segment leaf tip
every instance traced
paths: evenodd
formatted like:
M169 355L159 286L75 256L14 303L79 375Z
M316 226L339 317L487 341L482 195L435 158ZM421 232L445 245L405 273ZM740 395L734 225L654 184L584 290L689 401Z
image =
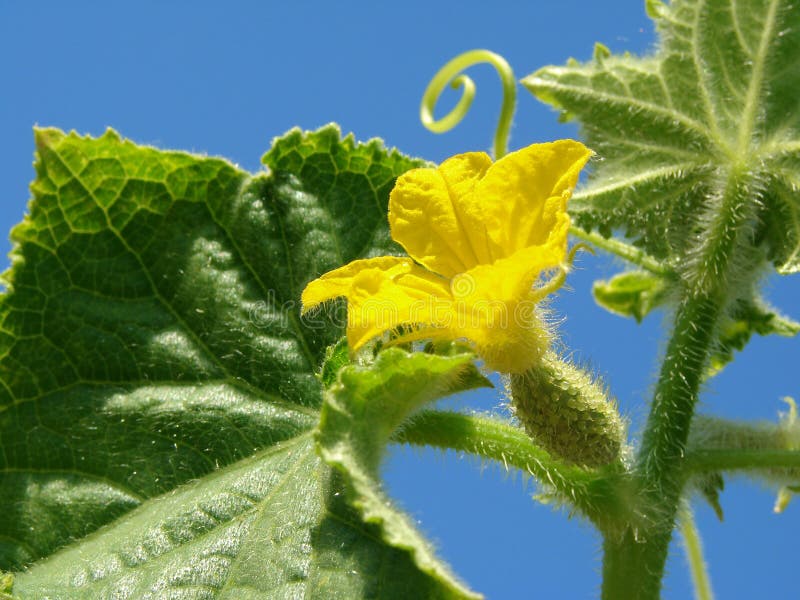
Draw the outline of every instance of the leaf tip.
M611 56L611 52L609 48L603 44L599 42L595 42L593 53L593 59L597 62L602 64L603 60Z
M645 0L645 12L651 19L656 20L662 18L666 12L667 8L663 1L659 0Z
M65 136L64 132L57 128L49 127L34 127L34 139L35 145L38 150L52 148L56 146Z
M107 127L103 134L101 138L109 141L118 142L122 142L122 137L117 131L110 127Z

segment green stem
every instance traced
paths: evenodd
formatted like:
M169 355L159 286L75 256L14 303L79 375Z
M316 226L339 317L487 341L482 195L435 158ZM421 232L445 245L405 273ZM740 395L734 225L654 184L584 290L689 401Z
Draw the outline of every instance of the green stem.
M738 470L742 471L768 469L779 469L800 468L800 450L762 449L696 449L686 453L685 466L688 472L696 473Z
M699 414L695 419L687 445L685 464L688 472L709 472L729 470L755 471L747 474L774 481L779 473L786 479L786 483L793 483L800 480L800 423L798 423L796 406L792 398L784 398L790 408L789 413L782 415L779 423L733 421Z
M695 594L695 600L713 600L714 596L703 553L702 541L694 519L694 515L688 502L684 501L679 512L679 527L684 543L685 550Z
M621 536L617 537L606 535L604 538L603 549L602 596L603 600L618 600L639 597L630 593L638 594L635 587L642 578L641 569L642 540L638 538L638 530L627 528Z
M749 250L751 243L748 236L754 203L750 201L746 176L735 168L729 175L724 192L716 201L710 201L706 217L707 229L699 239L684 273L683 298L677 309L672 336L667 347L636 463L635 472L640 491L639 512L645 514L644 529L635 533L641 542L635 551L630 548L633 531L622 540L606 537L603 594L607 600L621 597L641 600L658 598L677 511L685 481L684 454L701 383L714 340L715 331L732 293L731 271L738 259L736 252ZM615 595L624 589L624 595Z
M619 518L628 507L622 506L619 492L623 484L621 468L616 464L598 469L587 469L572 465L567 465L553 458L543 449L533 444L526 433L519 428L497 419L446 411L422 411L409 420L393 437L394 442L428 446L466 452L501 463L506 469L515 468L534 477L541 483L555 491L561 500L565 500L586 516L602 526L607 522Z
M673 336L669 343L654 396L654 401L643 438L639 459L639 468L646 481L671 485L677 483L672 476L680 467L704 369L713 339L713 331L722 311L718 298L703 296L686 300L678 309Z
M668 346L638 458L637 472L640 482L642 509L651 515L649 525L643 530L628 534L621 540L605 539L603 598L607 600L626 598L633 600L655 599L659 597L664 566L672 533L674 520L684 481L682 474L682 453L686 441L703 372L712 340L712 331L721 311L718 301L703 296L687 300L678 310L674 334ZM638 543L632 541L633 536L640 538Z
M572 225L569 230L572 235L590 243L595 246L615 255L648 271L654 274L671 277L674 276L674 271L660 261L652 257L640 249L611 237L607 238L597 233L587 231L579 227Z
M516 80L512 69L503 57L487 50L478 49L466 52L454 58L439 70L428 85L423 95L420 110L420 119L426 128L436 133L443 133L449 131L461 122L471 106L475 93L475 84L468 76L460 73L466 69L477 64L489 63L498 71L503 87L503 100L494 139L494 158L499 159L507 153L508 141L516 103ZM455 89L462 87L462 95L455 107L443 118L435 120L432 113L442 92L448 83Z

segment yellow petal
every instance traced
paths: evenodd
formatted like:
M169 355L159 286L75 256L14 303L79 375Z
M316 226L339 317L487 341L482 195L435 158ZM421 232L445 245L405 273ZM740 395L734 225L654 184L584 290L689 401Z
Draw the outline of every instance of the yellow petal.
M432 271L450 277L491 260L487 246L482 214L473 210L465 211L461 199L470 194L491 165L491 159L484 153L473 152L458 155L447 160L437 169L415 169L405 173L398 179L391 193L389 205L389 219L393 238L403 246L411 257Z
M448 281L412 263L410 270L400 274L374 269L363 270L356 275L348 293L348 318L347 335L350 348L356 350L375 337L404 325L415 327L437 327L437 323L446 322L446 317L452 310Z
M463 298L469 301L496 299L504 302L526 297L541 274L563 263L563 257L559 249L552 246L545 245L525 248L506 258L498 260L490 265L481 265L459 276L452 281L451 287L455 299ZM469 279L469 285L461 282Z
M348 295L353 282L356 276L363 271L376 270L390 277L402 273L409 272L413 266L413 261L405 257L394 257L388 256L353 261L339 268L329 272L308 283L301 295L302 313L326 301L339 297Z
M558 249L545 245L524 249L507 258L499 260L491 265L481 265L461 275L452 281L452 288L457 317L450 327L453 337L471 339L476 350L489 368L503 372L514 373L524 372L538 362L549 345L550 335L542 320L532 289L539 275L545 270L559 263L563 257Z
M493 243L495 258L507 257L526 247L545 244L566 246L566 229L569 223L566 213L566 204L578 179L580 171L592 154L582 143L571 140L560 140L552 143L535 144L509 154L492 165L470 195L464 199L467 211L475 211L479 205L483 212L486 230Z

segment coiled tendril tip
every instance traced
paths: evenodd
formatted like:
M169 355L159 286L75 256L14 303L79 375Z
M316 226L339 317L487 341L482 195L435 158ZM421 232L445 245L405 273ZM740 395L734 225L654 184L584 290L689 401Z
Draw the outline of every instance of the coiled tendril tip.
M493 157L497 160L507 153L508 140L516 102L516 80L510 66L504 58L488 50L479 49L466 52L454 58L441 68L432 79L423 94L420 110L420 120L426 128L435 133L444 133L458 125L469 110L474 99L476 89L473 80L461 72L475 64L489 63L496 69L503 85L503 100L494 139ZM441 119L436 120L433 115L434 108L441 94L448 83L454 89L462 88L462 95L455 107Z

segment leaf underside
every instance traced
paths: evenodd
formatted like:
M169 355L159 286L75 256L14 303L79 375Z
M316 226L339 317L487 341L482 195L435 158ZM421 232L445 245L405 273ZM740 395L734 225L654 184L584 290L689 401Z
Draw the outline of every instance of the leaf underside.
M386 215L388 194L398 174L421 164L375 142L357 144L330 125L314 133L291 132L276 141L263 160L270 172L252 176L221 160L137 146L110 131L96 140L45 128L36 132L37 158L30 213L13 231L12 269L3 276L9 290L0 298L0 513L0 569L17 571L13 593L22 598L117 598L448 597L443 581L418 569L409 553L385 543L377 526L366 524L342 499L343 481L316 456L311 433L319 418L323 389L315 376L327 346L342 336L340 303L309 320L300 320L297 301L306 282L355 258L400 252L389 237Z
M746 301L740 300L732 307L731 314L721 325L716 346L712 352L708 369L708 374L712 376L718 373L729 363L733 360L734 352L742 350L750 340L753 334L764 336L771 335L778 335L784 337L793 337L800 333L800 323L784 316L757 296L754 300Z
M416 530L410 519L394 507L381 488L379 468L381 459L392 434L408 416L426 404L445 395L482 386L491 388L491 383L480 374L472 363L473 354L442 356L418 352L412 354L394 347L382 352L370 368L347 367L340 371L338 381L326 391L319 429L316 438L323 460L346 476L348 495L365 522L378 524L384 538L396 547L407 549L422 570L447 583L454 597L474 597L435 557L427 542Z
M735 191L754 208L753 238L782 274L800 271L800 104L797 93L800 88L800 4L791 0L676 0L668 4L651 0L646 5L657 26L660 43L652 56L611 55L601 47L590 62L546 67L525 78L522 83L539 98L562 111L563 118L578 120L588 145L598 153L588 184L575 194L570 210L582 228L598 230L607 236L617 229L656 257L685 263L715 213L730 181L746 182Z
M634 317L638 323L651 311L664 302L668 293L668 287L663 278L646 271L636 270L617 274L608 281L602 280L595 281L592 291L595 301L601 306L610 312L623 316Z

